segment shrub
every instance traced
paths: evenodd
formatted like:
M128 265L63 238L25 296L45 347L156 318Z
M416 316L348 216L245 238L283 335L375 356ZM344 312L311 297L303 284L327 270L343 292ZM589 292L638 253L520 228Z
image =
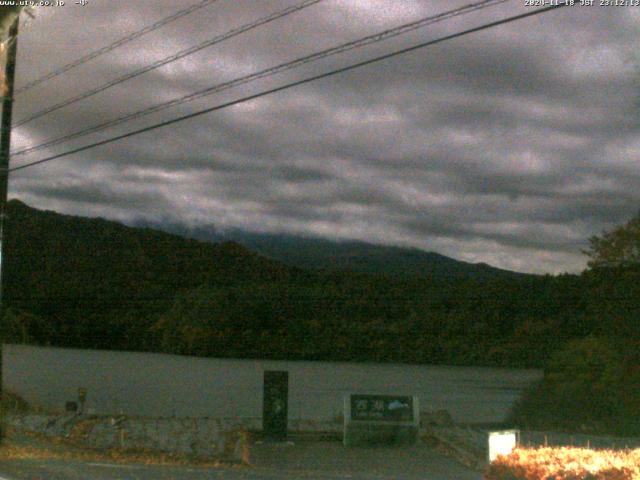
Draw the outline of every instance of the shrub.
M637 396L637 390L631 387L630 382L635 384L637 379L628 370L624 354L614 345L605 339L594 337L588 337L568 343L565 348L552 356L547 365L542 382L525 392L521 401L516 404L511 420L523 428L560 429L564 430L629 435L638 434L637 409L637 404L630 400Z

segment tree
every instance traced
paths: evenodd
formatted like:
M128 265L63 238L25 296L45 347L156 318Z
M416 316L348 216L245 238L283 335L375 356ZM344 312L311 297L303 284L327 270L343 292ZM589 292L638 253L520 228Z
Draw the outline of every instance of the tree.
M554 354L546 366L543 380L527 392L515 407L512 418L517 424L530 428L558 428L591 432L637 435L640 431L637 391L639 372L629 368L626 362L630 357L625 358L625 353L621 351L621 346L601 337L591 336L569 342L565 348Z
M3 341L7 343L26 344L47 344L54 337L56 333L51 323L38 316L26 311L8 308L3 312L0 324Z
M640 210L629 222L610 231L606 231L600 236L592 236L589 240L590 248L582 252L591 257L588 266L593 269L605 267L624 267L640 265Z

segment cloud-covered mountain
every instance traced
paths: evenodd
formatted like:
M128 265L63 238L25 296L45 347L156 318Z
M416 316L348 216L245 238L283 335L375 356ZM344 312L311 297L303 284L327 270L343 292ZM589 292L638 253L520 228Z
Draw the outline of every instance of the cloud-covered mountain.
M151 227L206 242L220 242L229 241L236 242L259 254L288 265L310 270L349 271L361 273L419 277L459 279L466 278L489 278L531 275L497 268L483 263L472 263L461 261L433 252L427 252L419 249L380 245L357 241L336 241L319 238L282 234L259 233L236 229L220 229L213 226L189 227L177 224L151 224L140 221L139 226Z

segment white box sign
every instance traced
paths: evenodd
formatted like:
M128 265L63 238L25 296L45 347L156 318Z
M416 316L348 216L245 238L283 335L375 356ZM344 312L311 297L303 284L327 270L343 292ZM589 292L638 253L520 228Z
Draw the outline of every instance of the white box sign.
M488 437L488 461L491 463L496 459L498 455L508 455L516 446L518 442L519 430L507 430L503 431L489 432Z

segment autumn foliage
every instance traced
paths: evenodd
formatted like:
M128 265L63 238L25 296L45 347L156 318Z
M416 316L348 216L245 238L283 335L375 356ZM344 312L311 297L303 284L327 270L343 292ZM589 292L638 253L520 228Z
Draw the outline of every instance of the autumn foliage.
M507 456L500 456L488 466L483 478L487 480L640 480L640 449L622 451L606 450L595 450L564 447L566 448L518 448Z

